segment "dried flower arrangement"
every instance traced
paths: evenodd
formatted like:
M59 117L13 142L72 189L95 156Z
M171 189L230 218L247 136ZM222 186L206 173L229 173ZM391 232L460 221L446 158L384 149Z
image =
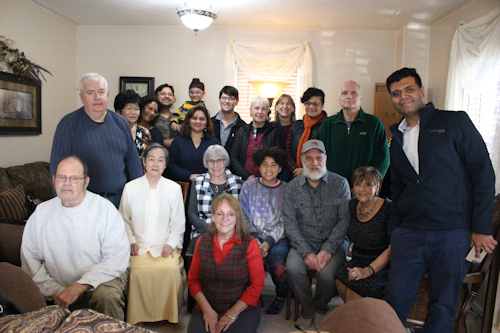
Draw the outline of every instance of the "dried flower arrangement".
M48 70L32 62L26 58L25 54L17 49L12 48L14 41L7 39L3 36L0 36L0 71L8 71L8 67L2 67L2 63L8 65L12 70L13 74L20 76L23 79L31 79L41 85L42 84L41 79L42 78L46 81L43 72L45 72L52 75Z

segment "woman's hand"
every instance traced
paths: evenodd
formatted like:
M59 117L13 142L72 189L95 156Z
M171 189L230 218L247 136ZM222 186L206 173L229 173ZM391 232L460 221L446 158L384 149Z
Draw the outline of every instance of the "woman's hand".
M138 243L135 243L131 244L131 255L134 256L138 255L139 250L139 246Z
M201 175L202 174L191 174L189 178L191 182L192 180L193 182L194 178L195 178Z
M357 267L353 267L355 268L347 268L349 273L348 274L349 281L355 281L359 280L364 279L372 275L370 269L367 267L363 268Z
M235 320L224 314L225 315L222 315L217 323L216 328L216 333L221 333L219 332L226 331L231 325L231 324L235 322ZM233 317L235 316L230 316Z
M259 248L263 258L267 257L269 248L270 248L269 244L265 241L260 244L259 243Z
M210 307L209 309L203 310L202 308L203 317L205 324L205 331L208 332L212 333L221 332L216 330L216 327L218 323L218 316L217 312Z
M173 259L174 255L174 250L171 245L165 244L162 250L162 257L167 258L168 256L172 256Z
M303 173L303 168L296 168L293 172L293 176L294 178L298 176Z

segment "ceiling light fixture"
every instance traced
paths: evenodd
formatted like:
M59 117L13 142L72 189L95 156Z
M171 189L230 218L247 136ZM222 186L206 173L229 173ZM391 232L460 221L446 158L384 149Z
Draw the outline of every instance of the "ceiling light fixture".
M207 6L204 8L200 8L200 1L198 0L196 1L196 5L191 5L189 0L185 3L185 7L182 9L177 8L177 14L181 19L185 26L195 31L195 36L199 30L202 30L210 26L210 25L217 17L218 12L212 11L212 7L208 1L206 0Z

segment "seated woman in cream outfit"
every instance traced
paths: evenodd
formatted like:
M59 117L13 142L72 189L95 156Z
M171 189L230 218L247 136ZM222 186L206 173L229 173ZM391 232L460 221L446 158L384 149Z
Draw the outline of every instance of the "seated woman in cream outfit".
M183 260L181 256L181 252L185 227L185 215L181 187L176 183L161 176L168 162L168 151L158 143L153 143L148 146L143 155L143 162L146 172L144 176L129 182L125 185L119 209L124 221L131 246L130 269L130 276L128 298L127 321L132 324L143 322L154 322L166 320L172 323L178 323L178 316L182 305L185 275Z

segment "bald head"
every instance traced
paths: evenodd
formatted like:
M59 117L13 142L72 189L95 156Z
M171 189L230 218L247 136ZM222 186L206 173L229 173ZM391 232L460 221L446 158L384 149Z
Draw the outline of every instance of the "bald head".
M360 109L362 101L362 90L359 84L354 81L350 80L343 83L340 89L339 94L340 94L339 101L342 108L344 112L354 113L358 113Z

